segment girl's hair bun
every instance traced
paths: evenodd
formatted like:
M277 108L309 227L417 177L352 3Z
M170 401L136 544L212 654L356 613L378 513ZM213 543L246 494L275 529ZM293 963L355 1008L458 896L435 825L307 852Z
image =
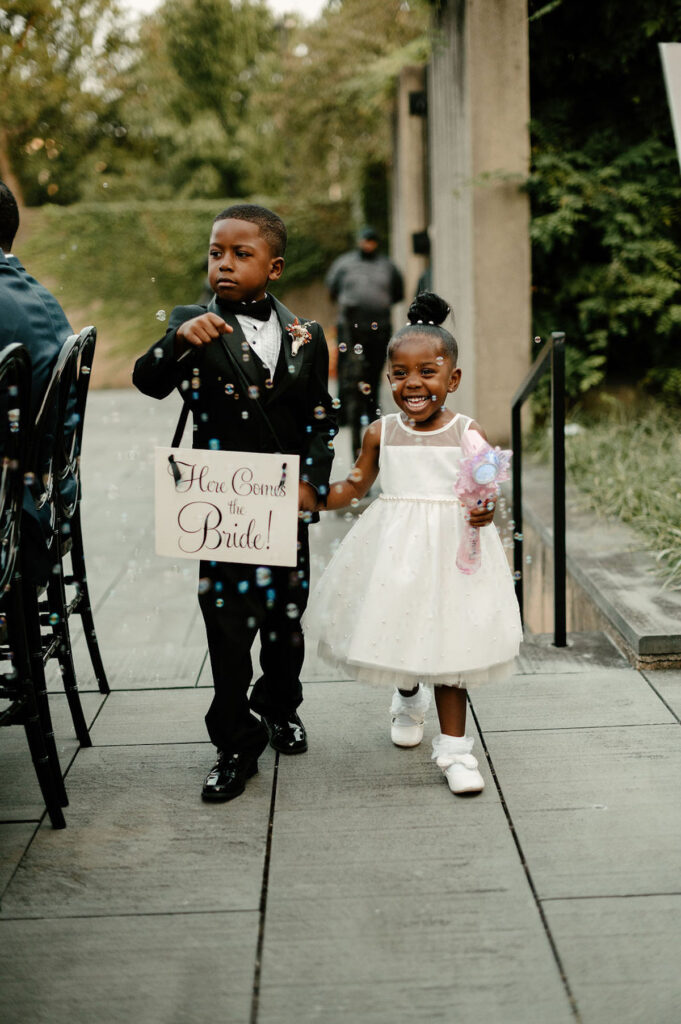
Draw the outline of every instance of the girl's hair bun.
M424 324L441 325L450 313L450 307L444 299L432 292L425 291L419 293L411 304L407 314L409 323L413 325Z

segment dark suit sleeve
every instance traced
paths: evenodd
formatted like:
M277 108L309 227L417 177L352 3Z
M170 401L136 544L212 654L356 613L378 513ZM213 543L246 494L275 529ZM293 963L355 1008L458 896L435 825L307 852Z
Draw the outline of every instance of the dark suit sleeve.
M198 351L179 360L175 354L176 332L181 324L194 317L206 312L206 306L193 305L176 307L171 311L167 331L163 338L153 344L146 353L136 361L132 377L133 383L142 393L158 399L163 399L177 387L190 371L189 363L196 364L201 358L202 354Z
M316 490L321 500L325 504L334 454L333 439L338 430L331 397L328 391L328 379L329 359L328 348L323 330L320 325L314 324L312 344L315 349L311 352L312 360L306 417L306 437L308 441L301 460L300 479L310 483Z

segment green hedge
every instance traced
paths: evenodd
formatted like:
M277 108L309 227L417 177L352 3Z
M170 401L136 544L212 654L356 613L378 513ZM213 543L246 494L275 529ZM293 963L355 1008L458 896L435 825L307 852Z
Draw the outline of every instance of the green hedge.
M175 305L198 301L203 286L205 263L212 219L230 201L196 200L89 204L83 203L65 207L50 205L27 211L25 235L18 251L32 273L50 286L68 311L79 310L78 323L93 322L114 351L132 353L147 345L155 314L160 309L168 311ZM280 293L321 278L333 259L352 245L353 232L349 207L342 203L311 201L304 205L257 198L253 200L277 210L287 223L289 240L284 276L275 289Z

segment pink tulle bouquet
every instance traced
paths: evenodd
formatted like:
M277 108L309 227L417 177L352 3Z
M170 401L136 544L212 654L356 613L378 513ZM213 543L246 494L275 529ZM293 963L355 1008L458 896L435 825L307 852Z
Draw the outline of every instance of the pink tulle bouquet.
M463 456L460 465L460 473L453 490L468 512L478 509L497 499L500 483L508 479L512 451L490 446L476 430L468 430L463 434L461 445ZM459 546L456 559L456 566L465 574L473 574L479 569L481 562L479 528L467 525Z

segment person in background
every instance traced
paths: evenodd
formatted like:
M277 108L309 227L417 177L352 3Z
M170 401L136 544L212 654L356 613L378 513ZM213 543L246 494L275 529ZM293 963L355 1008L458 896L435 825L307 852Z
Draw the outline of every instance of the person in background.
M350 425L353 459L361 449L361 429L375 418L378 404L379 381L385 363L387 346L391 333L391 306L403 298L404 290L402 275L393 262L379 251L379 238L375 229L367 226L360 231L356 248L338 257L328 271L326 282L331 298L338 303L338 376L342 423Z

